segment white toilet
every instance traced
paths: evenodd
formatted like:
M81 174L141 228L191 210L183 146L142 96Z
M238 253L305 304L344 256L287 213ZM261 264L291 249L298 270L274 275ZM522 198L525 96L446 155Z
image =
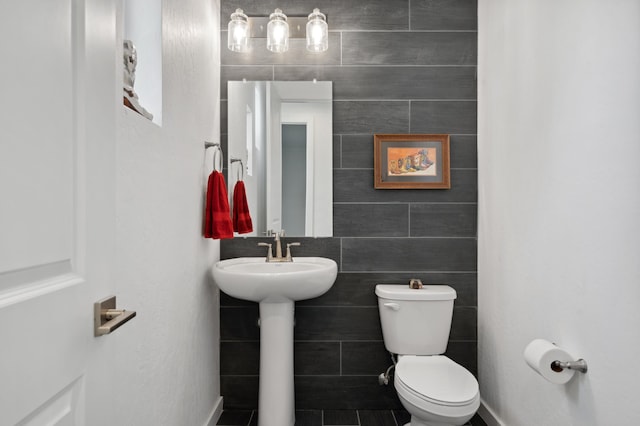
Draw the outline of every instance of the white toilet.
M395 387L400 400L405 408L411 415L411 422L404 426L440 426L463 425L477 412L480 403L479 387L476 379L470 372L444 355L448 342L453 312L453 304L456 294L454 289L445 285L426 285L419 289L413 289L406 285L379 285L375 286L385 346L389 352L399 355L395 371Z

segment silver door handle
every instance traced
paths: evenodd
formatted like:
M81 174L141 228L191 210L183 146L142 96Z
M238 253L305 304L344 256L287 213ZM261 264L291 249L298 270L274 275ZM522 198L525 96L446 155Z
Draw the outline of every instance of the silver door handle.
M94 334L96 337L111 333L124 324L136 316L136 312L134 311L120 310L116 309L116 296L111 296L95 303L94 304Z

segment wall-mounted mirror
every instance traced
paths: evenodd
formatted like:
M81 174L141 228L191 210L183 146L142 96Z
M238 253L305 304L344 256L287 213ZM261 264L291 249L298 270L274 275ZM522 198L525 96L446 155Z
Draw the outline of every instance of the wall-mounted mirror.
M247 236L262 236L268 230L280 231L284 229L287 236L332 236L333 223L332 218L332 82L228 81L228 185L230 195L238 178L244 180L254 232Z

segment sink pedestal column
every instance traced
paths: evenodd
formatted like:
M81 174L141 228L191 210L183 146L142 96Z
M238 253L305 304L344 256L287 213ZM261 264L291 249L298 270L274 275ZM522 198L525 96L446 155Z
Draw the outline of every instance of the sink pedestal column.
M258 426L294 426L295 419L294 396L294 370L293 353L294 301L280 301L276 303L264 302L259 303L260 313L260 366L259 389L259 405Z

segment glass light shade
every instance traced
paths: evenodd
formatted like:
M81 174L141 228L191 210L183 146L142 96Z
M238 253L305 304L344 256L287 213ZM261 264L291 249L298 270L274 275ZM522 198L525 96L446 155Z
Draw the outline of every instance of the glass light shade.
M242 9L237 9L234 13L231 14L231 19L228 25L228 49L235 52L247 52L249 49L249 26L247 14L244 14Z
M308 51L315 52L325 52L328 48L328 26L326 20L326 16L323 14L316 8L308 17L308 21L306 25L306 45Z
M275 9L274 13L271 14L269 18L270 19L267 27L267 49L273 52L278 53L286 52L289 47L289 28L286 15L282 11L281 9Z

